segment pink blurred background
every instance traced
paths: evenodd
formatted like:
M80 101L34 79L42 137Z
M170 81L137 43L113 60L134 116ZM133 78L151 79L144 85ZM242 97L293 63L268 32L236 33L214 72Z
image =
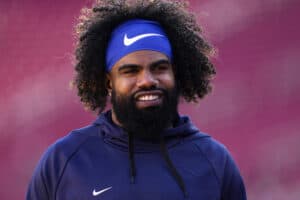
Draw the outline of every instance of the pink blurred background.
M245 180L249 199L262 200L300 200L300 104L300 82L299 78L300 70L300 33L299 18L300 1L294 0L196 0L191 2L191 6L199 21L205 28L205 34L218 50L218 56L214 59L217 69L217 76L214 82L214 92L198 104L185 104L180 107L181 114L189 114L202 131L207 132L225 144L232 153ZM75 91L70 89L69 83L73 76L72 56L74 45L73 28L82 6L91 6L92 0L61 1L57 0L12 0L8 1L0 1L0 104L0 200L24 199L28 183L39 158L48 146L71 130L89 124L96 116L84 110L80 103Z

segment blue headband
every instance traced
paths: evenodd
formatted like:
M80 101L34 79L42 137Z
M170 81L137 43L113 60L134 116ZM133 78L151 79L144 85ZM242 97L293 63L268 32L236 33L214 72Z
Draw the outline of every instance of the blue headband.
M118 60L130 53L141 50L151 50L160 52L164 54L172 61L172 52L170 43L165 33L162 28L158 22L140 19L133 19L129 20L115 28L115 29L112 33L110 41L109 41L106 53L106 71L109 72Z

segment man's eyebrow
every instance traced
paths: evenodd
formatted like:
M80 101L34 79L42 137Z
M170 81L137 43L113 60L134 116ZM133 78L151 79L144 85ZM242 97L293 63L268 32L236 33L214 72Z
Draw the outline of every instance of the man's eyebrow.
M139 66L140 65L132 64L126 64L119 66L118 71L121 71L125 69L132 68L138 68Z
M171 66L171 62L167 59L161 59L159 60L154 62L150 64L150 68L157 66L161 64L170 64Z
M152 68L161 64L171 64L171 62L167 59L159 59L161 60L154 61L154 62L150 64L150 68ZM130 64L124 64L118 67L118 70L119 72L125 69L134 68L138 68L141 66L136 64L132 64L128 63Z

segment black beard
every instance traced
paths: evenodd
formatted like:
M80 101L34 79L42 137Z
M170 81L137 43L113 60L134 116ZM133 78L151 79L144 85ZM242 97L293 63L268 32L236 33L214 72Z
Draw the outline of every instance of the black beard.
M154 88L149 89L141 91L161 90L163 93L163 100L161 105L142 109L138 109L136 106L136 102L134 98L134 93L130 96L120 95L116 96L115 90L112 91L112 95L111 100L114 112L118 121L121 123L123 128L128 132L134 135L135 137L143 139L158 139L161 132L169 126L171 126L174 119L177 115L178 96L176 88L169 90L160 89Z

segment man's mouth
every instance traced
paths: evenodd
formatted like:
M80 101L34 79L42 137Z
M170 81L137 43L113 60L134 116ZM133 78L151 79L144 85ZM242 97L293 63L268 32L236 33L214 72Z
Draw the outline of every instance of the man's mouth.
M137 100L142 101L150 101L155 100L161 97L158 96L160 95L141 95L143 96L139 96L137 99Z
M158 106L162 104L163 94L163 92L159 90L155 90L151 91L146 91L138 92L135 94L135 98L136 102L138 108L143 108L155 106Z

